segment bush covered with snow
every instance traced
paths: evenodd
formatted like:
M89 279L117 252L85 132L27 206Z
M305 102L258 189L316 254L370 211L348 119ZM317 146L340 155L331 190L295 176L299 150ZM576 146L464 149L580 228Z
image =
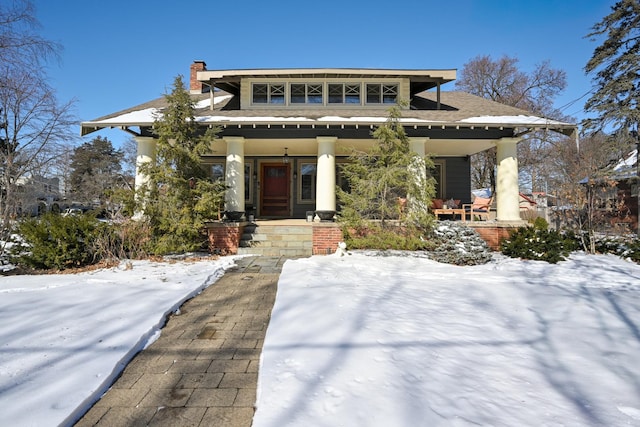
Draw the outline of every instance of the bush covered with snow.
M505 239L501 244L501 250L504 255L515 258L545 261L551 263L555 263L565 260L568 255L577 248L576 240L555 230L550 230L541 224L537 224L532 227L521 227L511 232L508 239Z
M435 247L427 252L429 258L439 262L457 265L474 265L487 263L491 260L492 256L491 252L487 244L474 229L463 225L459 222L451 221L443 221L436 224L428 239Z
M603 237L596 237L595 242L595 246L596 252L603 254L614 254L626 259L628 259L637 263L640 263L640 239L636 236L605 236Z

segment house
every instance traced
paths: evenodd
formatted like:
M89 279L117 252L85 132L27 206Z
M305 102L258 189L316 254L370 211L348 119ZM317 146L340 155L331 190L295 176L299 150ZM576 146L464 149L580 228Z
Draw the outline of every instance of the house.
M35 174L21 177L16 182L16 187L17 209L16 215L34 216L49 211L59 212L65 207L60 188L60 179L55 177L49 178Z
M218 124L222 129L209 154L201 159L214 178L223 177L232 190L227 193L225 209L231 216L251 212L259 218L305 218L308 212L315 212L324 219L330 219L336 211L336 185L342 185L339 164L346 161L352 147L363 150L373 145L372 130L387 120L389 107L399 99L409 100L409 104L402 112L401 121L410 140L412 149L420 155L432 154L436 165L437 197L470 202L470 155L496 147L498 159L496 199L496 221L502 225L520 223L517 150L517 143L526 133L539 129L553 130L569 136L575 135L576 125L536 117L525 111L462 92L442 90L442 86L455 80L456 69L428 70L339 68L208 70L204 61L194 61L190 68L190 91L197 107L196 120L204 127ZM154 113L162 109L165 101L161 98L81 124L83 135L105 128L119 128L134 135L138 145L138 164L154 160L155 143L152 131ZM138 173L135 184L141 185L146 178Z
M591 183L589 187L597 199L595 206L603 220L605 231L610 228L616 231L628 232L629 231L638 232L638 217L639 203L638 199L640 182L638 164L638 147L616 162L600 171L596 179L586 179L580 182L586 185Z

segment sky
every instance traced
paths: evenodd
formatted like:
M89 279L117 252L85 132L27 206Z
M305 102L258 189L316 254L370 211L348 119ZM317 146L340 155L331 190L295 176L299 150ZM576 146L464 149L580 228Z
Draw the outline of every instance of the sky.
M254 427L319 426L437 426L640 426L640 324L640 266L615 256L576 254L558 264L512 259L496 254L488 264L460 267L413 256L378 256L373 252L349 252L343 256L333 255L287 260L279 278L277 295L264 342L259 373ZM123 262L117 267L76 274L0 277L0 425L70 425L103 394L135 353L157 339L164 318L207 285L215 288L217 278L234 264L234 257L223 257L215 261L169 263L144 261Z
M149 0L99 2L82 0L33 0L43 36L62 45L64 49L60 63L50 64L48 73L61 101L77 100L76 113L80 121L87 121L158 98L168 91L176 75L183 75L188 82L189 66L195 60L205 60L209 69L282 68L323 68L462 69L465 63L480 55L490 55L494 60L504 55L518 58L521 71L532 71L536 64L548 60L552 66L567 72L567 89L555 102L566 114L581 119L585 95L592 88L592 79L584 74L583 69L598 43L585 38L593 25L609 13L614 0L485 0L462 0L451 2L416 0L368 0L326 0L322 2L251 0L236 3L196 0L158 2ZM130 137L124 131L105 130L85 137L90 139L98 135L108 138L117 145ZM453 82L442 88L453 91Z

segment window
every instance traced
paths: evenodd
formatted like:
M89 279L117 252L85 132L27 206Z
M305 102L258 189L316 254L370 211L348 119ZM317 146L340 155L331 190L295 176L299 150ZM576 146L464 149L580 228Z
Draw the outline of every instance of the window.
M366 102L369 103L380 103L381 101L381 86L378 84L367 84L366 87Z
M252 163L244 163L244 190L245 202L251 202L252 196Z
M343 103L343 85L341 84L329 84L328 87L329 98L328 101L330 103Z
M303 202L311 202L315 201L316 197L316 189L317 167L316 163L300 163L300 200Z
M431 176L436 180L435 191L436 198L444 199L446 194L445 181L445 165L443 160L438 161L434 161L434 167L431 171Z
M252 87L253 94L252 101L255 104L264 104L268 103L268 84L254 84Z
M252 102L255 104L285 104L285 84L252 84Z
M285 83L252 83L251 101L255 105L276 106L285 105L289 106L314 105L374 105L392 104L396 103L399 93L399 86L396 82L391 84L379 83L362 83L358 82L352 83L326 82L306 83L294 82Z
M382 102L385 104L396 103L397 98L398 94L398 89L397 85L382 85L382 92L383 98Z
M398 84L366 84L366 102L369 104L391 104L396 103L398 95Z
M284 104L285 98L285 86L284 84L281 84L277 85L270 85L270 103L275 104Z
M328 84L329 97L328 102L331 104L360 104L360 84Z
M290 84L290 104L323 104L323 84L299 84Z
M306 103L306 84L291 84L290 91L291 89L290 103Z
M323 104L323 84L315 84L313 85L307 85L307 102L311 104Z
M217 181L220 180L224 182L225 180L225 173L224 164L222 163L215 163L211 165L210 170L210 174L213 181Z

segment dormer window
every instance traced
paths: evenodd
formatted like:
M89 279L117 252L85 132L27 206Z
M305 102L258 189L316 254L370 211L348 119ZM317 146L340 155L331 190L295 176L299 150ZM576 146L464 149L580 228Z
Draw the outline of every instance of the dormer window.
M398 95L398 86L394 84L366 84L366 104L391 104L396 102Z
M308 84L292 83L290 86L290 100L291 104L323 104L323 84Z
M372 106L396 103L399 95L399 84L393 83L343 82L327 81L323 82L256 83L252 83L251 101L253 105L273 106L277 105L296 106L338 106L367 105Z
M330 83L328 86L329 95L328 102L331 104L360 104L360 94L361 84L340 84Z
M252 88L253 90L253 95L252 102L255 104L285 104L285 84L254 84Z

